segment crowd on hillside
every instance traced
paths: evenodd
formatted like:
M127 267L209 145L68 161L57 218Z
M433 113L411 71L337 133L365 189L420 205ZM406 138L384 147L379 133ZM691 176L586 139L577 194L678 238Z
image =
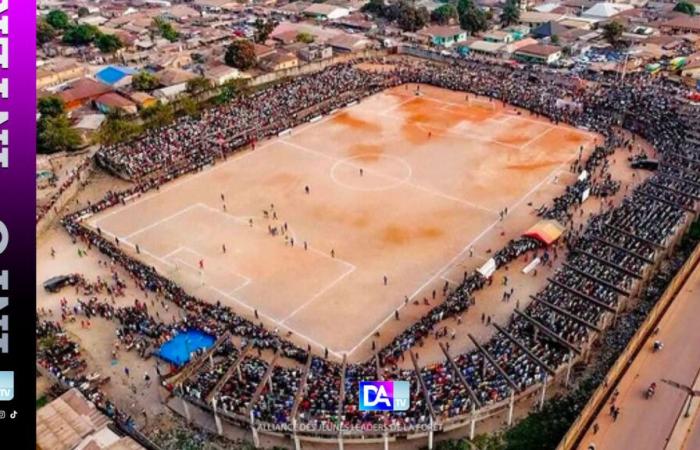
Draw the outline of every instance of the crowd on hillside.
M685 131L697 118L682 112L683 88L665 80L652 80L642 75L629 75L624 83L603 78L592 81L556 76L539 69L528 70L471 61L448 66L421 61L397 63L393 72L370 74L345 64L259 92L228 106L206 112L201 119L184 119L169 128L153 132L141 141L103 150L101 158L117 172L136 179L161 170L163 178L154 178L127 193L109 193L104 200L63 219L69 233L99 249L114 262L123 266L143 289L157 292L187 312L179 326L194 327L220 337L227 330L258 350L273 349L299 367L272 370L273 383L262 391L259 402L251 406L251 398L268 364L250 355L241 362L240 373L228 379L216 396L225 411L240 413L251 409L258 420L289 424L296 388L304 387L298 409L298 421L317 426L339 423L351 428L374 424L397 425L427 424L432 411L439 420L465 414L472 408L471 390L481 405L494 404L541 382L570 360L639 285L640 278L653 263L695 209L699 194L700 150L685 139ZM660 160L660 171L633 188L618 207L609 206L579 229L569 229L564 242L569 250L564 263L529 304L494 333L481 349L453 356L455 364L430 364L417 372L429 395L424 397L416 372L398 367L408 351L441 330L446 319L456 318L471 306L474 292L492 281L477 272L465 274L463 281L447 293L446 298L377 353L378 365L374 361L345 367L346 386L342 387L343 366L302 349L276 334L234 313L229 307L201 302L158 273L120 250L120 244L80 225L79 218L101 210L175 176L171 166L182 171L181 160L195 166L211 157L204 154L212 141L221 140L234 147L292 126L306 117L304 111L314 109L313 115L347 101L345 94L358 98L382 87L402 83L421 83L488 96L550 118L603 134L606 143L572 168L579 174L583 169L593 175L583 184L574 184L552 205L541 210L543 216L569 223L585 189L602 185L612 194L616 191L604 167L615 146L636 144L613 131L616 126L629 130L651 142ZM411 381L411 408L405 413L386 415L358 411L353 401L357 394L354 380L369 377ZM204 401L240 351L230 346L219 352L214 368L206 365L186 382L184 394ZM512 240L492 255L498 269L519 258L551 258L552 248L544 248L540 241L525 237ZM312 357L306 379L302 379L302 366ZM262 129L250 129L252 123L263 123ZM138 322L145 322L141 315L132 315Z

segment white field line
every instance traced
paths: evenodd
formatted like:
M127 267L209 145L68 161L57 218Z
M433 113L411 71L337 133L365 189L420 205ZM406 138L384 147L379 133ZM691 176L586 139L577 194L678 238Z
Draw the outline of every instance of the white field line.
M488 226L474 239L437 271L426 281L420 286L410 295L408 297L410 301L425 288L428 286L441 276L447 270L465 253L479 240L493 228L500 223L500 220L496 220ZM402 300L400 304L395 308L369 333L363 338L351 349L346 352L349 355L355 352L358 348L361 345L378 331L383 325L394 317L394 310L400 310L407 304Z
M284 325L277 319L258 311L258 316L277 326L293 333L309 343L321 348L327 348L325 345L306 335L294 329ZM214 286L209 285L205 285L204 288L211 290L224 297L234 302L240 306L252 312L256 310L256 308L247 304L231 294L225 292ZM141 253L148 255L162 264L175 268L177 267L176 265L163 259L163 258L151 253L144 249L140 249ZM340 359L344 356L341 352L328 348L330 354ZM120 242L135 248L135 245L120 236ZM107 231L103 231L104 234L111 236L113 239L117 236ZM194 267L182 261L179 261L188 267Z
M258 311L258 316L276 325L280 328L285 329L300 337L310 343L320 348L327 348L325 345L304 334L301 333L294 329L284 325L277 319ZM213 286L206 286L211 290L222 296L231 300L246 309L252 312L256 311L256 309L232 295L228 294ZM328 348L329 353L339 358L342 358L342 353Z
M360 169L369 174L392 181L397 183L395 187L402 185L411 186L409 187L429 193L435 196L450 200L472 208L478 209L495 215L498 212L460 198L452 196L430 188L419 185L410 181L397 178L393 176L382 173L343 159L339 159L321 152L289 141L283 140L282 142L290 146L300 150L321 156L336 163L345 164L356 169Z
M218 162L215 166L198 173L187 176L183 179L173 181L164 188L141 195L138 199L103 215L90 223L97 229L98 224L109 217L121 213L158 195L178 188L191 181L258 152L280 142L334 160L331 156L298 145L281 138L274 137L257 147L255 151L249 150L243 153ZM469 244L413 293L409 298L411 299L438 277L447 281L451 281L443 276L446 270L463 254L495 226L500 222L496 221L485 229ZM259 316L289 331L320 348L327 348L323 344L283 324L279 320L258 312ZM343 356L343 353L351 354L393 316L393 309L391 314L380 323L371 333L366 336L349 351L341 351L329 349L329 353L339 358ZM572 160L572 158L559 166L509 208L510 212L514 210L555 173ZM506 122L511 118L517 120L522 120L540 124L544 122L527 118L512 111L505 110L496 122ZM255 308L242 301L229 293L224 292L215 287L207 285L205 287L231 300L249 310L254 312ZM172 256L183 249L179 248L164 257L160 257L144 249L140 249L141 253L145 254L165 265L172 267L177 267L164 259ZM332 114L316 122L303 125L296 129L294 135L299 134L330 119ZM355 266L350 263L335 258L334 260L348 265L352 269L330 284L336 283L353 271ZM421 96L423 98L446 105L465 106L462 104L442 101L426 96ZM120 237L120 242L135 249L135 245L126 238ZM593 133L575 130L579 133L589 136L589 141L596 138ZM452 133L459 136L480 139L475 135ZM220 213L225 214L217 209L203 204L196 204L201 205ZM309 248L314 251L329 258L331 257L318 250ZM113 238L117 236L107 231L102 232ZM377 172L377 176L388 178L394 178ZM508 146L495 141L486 140L487 143L493 143ZM475 208L494 212L474 204ZM401 103L406 103L415 99L417 97L412 97ZM346 110L363 104L360 103L351 107L342 108ZM397 309L401 309L405 305L403 300ZM235 220L241 220L232 215L226 215ZM415 188L422 189L426 188L410 184ZM443 194L433 192L434 194L449 198ZM342 161L348 165L358 167L348 162ZM369 173L374 172L367 169Z
M289 314L280 321L280 324L283 324L293 317L299 312L316 301L317 299L331 289L350 274L357 269L353 266L346 271L333 281L327 285L314 295L308 300L295 309Z
M116 210L110 212L100 217L94 223L95 227L98 223L114 215L119 214L139 204L158 196L159 195L171 191L200 177L211 173L239 160L243 159L255 154L277 142L278 138L273 138L258 147L254 150L247 150L240 154L230 157L223 161L220 161L212 167L206 169L200 172L183 176L185 177L167 183L165 187L158 190L152 190L142 195L136 200L120 207L115 206Z
M441 278L447 281L451 281L443 276L460 257L472 247L485 235L502 221L497 220L488 226L471 242L465 247L446 264L409 296L410 301L421 291L436 279ZM509 214L521 205L531 194L537 190L565 165L571 162L578 152L577 148L571 158L563 162L547 175L517 201L509 207ZM351 349L342 353L352 354L368 339L372 336L386 323L395 315L393 309L390 314L384 319L368 334ZM399 311L407 304L403 301L394 309Z
M524 149L553 130L557 128L553 126L548 126L547 128L536 136L529 140L521 146L521 149Z
M148 230L156 227L184 214L197 207L197 205L191 205L187 207L182 209L181 209L175 213L158 220L127 235L126 238L128 239Z

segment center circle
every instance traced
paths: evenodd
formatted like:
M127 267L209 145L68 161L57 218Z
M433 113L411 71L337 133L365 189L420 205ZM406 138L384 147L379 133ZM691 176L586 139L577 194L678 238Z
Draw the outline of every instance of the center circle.
M364 191L380 191L392 189L401 185L408 181L412 175L412 168L404 159L396 156L377 153L364 153L336 161L331 168L330 175L334 182L349 189Z

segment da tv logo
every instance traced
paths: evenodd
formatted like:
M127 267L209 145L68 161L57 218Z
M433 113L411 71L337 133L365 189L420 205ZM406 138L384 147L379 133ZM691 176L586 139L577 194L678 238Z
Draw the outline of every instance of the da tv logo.
M11 401L14 397L14 371L0 371L0 401Z
M407 381L361 381L359 392L359 407L361 411L405 411L409 409L410 403L410 383Z

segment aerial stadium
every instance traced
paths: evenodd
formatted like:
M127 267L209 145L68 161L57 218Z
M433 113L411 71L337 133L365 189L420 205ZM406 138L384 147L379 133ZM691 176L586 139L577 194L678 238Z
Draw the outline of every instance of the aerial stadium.
M578 417L560 448L585 448L584 436L614 393L607 389L625 375L616 358L626 350L638 354L666 308L700 257L689 237L700 197L700 159L696 138L698 110L682 84L641 73L567 73L536 66L478 58L455 60L433 51L406 46L326 63L315 70L245 90L227 103L211 106L129 140L99 147L76 170L75 201L40 210L39 279L51 282L38 289L38 367L43 379L79 391L143 446L152 445L148 432L159 415L202 429L223 442L251 441L255 447L434 447L440 439L502 432L552 401L587 387L590 394L579 406ZM409 382L408 408L400 411L362 410L362 381ZM52 278L68 268L71 276Z

